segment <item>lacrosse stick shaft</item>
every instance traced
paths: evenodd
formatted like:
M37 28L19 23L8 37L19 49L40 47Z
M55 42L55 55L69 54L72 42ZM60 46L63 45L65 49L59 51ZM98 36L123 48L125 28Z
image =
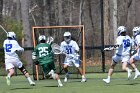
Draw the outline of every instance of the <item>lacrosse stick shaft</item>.
M7 35L7 32L1 24L0 26Z

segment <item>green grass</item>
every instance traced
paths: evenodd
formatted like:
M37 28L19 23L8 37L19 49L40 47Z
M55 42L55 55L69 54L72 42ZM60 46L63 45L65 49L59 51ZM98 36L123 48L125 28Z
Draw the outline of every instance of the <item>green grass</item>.
M11 86L7 86L5 79L5 75L4 78L2 75L0 78L0 93L139 93L140 83L140 76L138 79L134 80L133 79L134 75L133 74L132 79L128 80L127 79L127 73L114 73L112 77L111 82L110 84L105 84L102 80L102 79L107 77L107 73L101 74L103 73L97 74L98 73L94 73L90 74L87 74L87 82L83 83L79 82L82 80L80 79L68 79L70 80L66 83L62 83L65 85L62 87L57 87L57 83L56 81L51 79L47 80L43 80L35 81L36 82L36 86L30 86L27 81L24 77L25 76L16 76L12 77L11 84Z

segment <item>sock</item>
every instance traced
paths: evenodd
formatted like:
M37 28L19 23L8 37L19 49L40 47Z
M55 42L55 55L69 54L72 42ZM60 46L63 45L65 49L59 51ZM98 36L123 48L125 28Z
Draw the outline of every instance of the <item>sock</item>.
M10 78L12 77L8 74L7 77Z
M110 76L109 75L107 79L110 80Z
M27 79L29 82L33 82L32 81L30 77L27 77Z
M136 67L135 70L134 68L135 72L139 72L139 71Z
M84 74L83 76L82 74L82 79L85 78Z
M58 81L58 84L62 84L61 80L60 79L56 80Z

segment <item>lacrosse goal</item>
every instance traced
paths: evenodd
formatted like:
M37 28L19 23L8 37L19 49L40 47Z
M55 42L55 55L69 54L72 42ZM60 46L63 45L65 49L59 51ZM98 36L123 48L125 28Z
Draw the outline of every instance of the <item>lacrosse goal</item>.
M64 32L69 31L72 35L72 39L74 39L78 44L80 48L80 59L82 60L81 62L81 66L83 70L84 75L85 73L85 40L84 25L78 25L74 26L36 26L32 27L32 32L33 44L34 48L38 43L38 37L41 35L45 35L47 37L53 37L54 39L54 41L52 42L59 44L60 46L60 44L63 40L63 36ZM43 73L41 69L41 66L33 64L33 75L35 80L43 79L44 78ZM55 55L55 62L57 70L57 73L61 74L61 73L63 74L62 64L64 59L64 56L60 55ZM72 69L70 70L69 70L71 74L72 73L78 73L78 72L74 67L69 69Z

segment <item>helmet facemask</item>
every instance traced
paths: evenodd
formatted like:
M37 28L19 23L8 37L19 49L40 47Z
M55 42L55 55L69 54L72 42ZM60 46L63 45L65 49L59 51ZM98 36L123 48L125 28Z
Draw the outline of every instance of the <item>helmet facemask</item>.
M65 32L63 36L64 36L64 39L66 43L69 43L71 39L71 33L69 32Z
M69 43L71 39L71 36L64 36L64 38L65 42Z

